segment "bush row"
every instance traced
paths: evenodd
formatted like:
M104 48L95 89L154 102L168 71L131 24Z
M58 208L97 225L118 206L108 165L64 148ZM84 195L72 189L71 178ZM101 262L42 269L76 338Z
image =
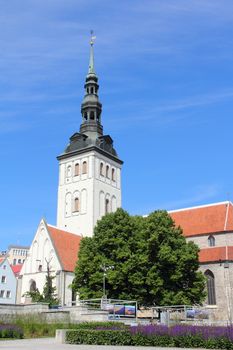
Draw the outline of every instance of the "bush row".
M200 335L196 335L176 336L172 337L168 335L161 335L163 336L154 335L148 336L144 334L138 333L133 334L129 331L125 330L102 330L78 329L68 331L66 335L66 342L70 344L78 344L101 345L116 345L123 346L121 345L142 346L180 347L187 348L197 348L218 349L233 350L233 343L229 339L221 337L220 338L204 339Z
M5 324L0 324L0 338L17 338L19 339L23 338L23 330L19 327L15 325Z
M53 337L54 337L57 329L89 329L108 328L116 326L116 322L86 322L74 324L60 323L47 323L45 318L41 316L29 315L25 315L21 316L18 316L11 320L11 327L18 327L24 335L25 338ZM117 323L117 327L120 328L125 327L124 323ZM4 330L4 338L6 338L6 333ZM0 338L3 337L0 333ZM5 324L4 326L10 326Z

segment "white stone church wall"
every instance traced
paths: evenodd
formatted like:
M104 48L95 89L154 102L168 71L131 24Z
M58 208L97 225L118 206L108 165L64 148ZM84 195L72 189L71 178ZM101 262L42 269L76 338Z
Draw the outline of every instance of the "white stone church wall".
M41 293L45 283L45 279L47 268L47 263L48 261L52 276L56 274L56 271L61 270L60 264L56 255L45 224L43 220L42 220L39 226L31 246L27 257L22 268L21 273L22 277L21 292L21 300L23 303L26 299L22 295L30 290L30 286L33 281L36 281L36 286Z
M60 162L58 197L57 222L57 226L62 229L77 234L85 236L92 236L94 227L98 219L100 219L105 213L105 200L108 199L110 211L114 211L121 206L121 179L120 174L121 168L118 163L96 152L90 152L83 155L74 156L68 159L62 160ZM104 165L104 169L109 166L109 178L100 175L100 165L101 161ZM75 212L74 209L74 198L80 198L80 206L79 211ZM82 165L84 161L87 162L87 174L82 174ZM75 164L80 163L80 175L75 175ZM115 181L111 180L112 173L112 169L114 169L115 175Z

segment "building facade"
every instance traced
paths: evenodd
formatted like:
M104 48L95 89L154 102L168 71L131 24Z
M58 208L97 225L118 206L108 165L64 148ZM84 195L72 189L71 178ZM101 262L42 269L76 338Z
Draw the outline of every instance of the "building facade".
M207 298L205 305L210 309L216 320L224 320L229 322L233 322L233 204L229 201L225 202L217 203L207 205L183 209L169 212L176 225L181 227L184 235L187 241L193 241L200 249L199 255L200 269L206 277Z
M0 258L0 304L15 304L16 300L16 296L17 280L14 273L13 271L6 256L5 258Z
M26 258L30 247L26 246L14 245L10 245L6 254L8 258L9 263L12 265L14 265L23 264Z
M56 293L61 305L71 305L72 299L72 290L70 286L74 277L75 264L77 260L77 253L79 249L79 245L81 240L81 236L65 231L60 230L54 226L48 225L44 219L42 219L39 225L29 251L28 256L21 270L21 276L18 283L19 283L17 300L20 303L26 303L31 302L31 299L26 297L25 293L39 290L42 294L46 279L47 271L48 267L51 274L54 278L54 285L56 288Z

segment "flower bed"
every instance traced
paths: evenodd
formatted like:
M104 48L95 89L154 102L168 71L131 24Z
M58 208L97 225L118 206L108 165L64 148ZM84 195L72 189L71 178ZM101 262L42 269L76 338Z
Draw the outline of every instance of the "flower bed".
M170 327L159 325L139 326L127 328L119 328L115 325L104 328L87 329L86 328L68 331L66 335L66 342L72 344L88 344L111 345L124 345L147 346L158 346L191 348L200 347L211 349L233 349L233 326L225 327L197 326L179 325Z
M20 339L23 338L23 333L22 329L18 326L17 325L5 324L0 324L0 338L16 338Z

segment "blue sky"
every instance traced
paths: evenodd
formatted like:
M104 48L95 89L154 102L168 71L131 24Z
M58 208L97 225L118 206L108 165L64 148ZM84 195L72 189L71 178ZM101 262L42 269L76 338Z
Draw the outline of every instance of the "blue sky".
M0 1L0 151L1 161L0 184L0 234L1 240L0 249L4 249L11 243L30 244L42 215L52 224L56 224L56 211L58 172L56 156L62 152L72 134L79 129L81 119L80 106L84 93L83 86L89 60L89 31L93 28L97 37L95 48L95 63L100 85L99 97L103 105L102 119L105 133L112 136L119 155L124 161L122 176L123 207L133 214L145 214L158 208L173 209L233 199L233 171L232 150L233 106L233 0L133 0L116 1L106 0L22 0Z

